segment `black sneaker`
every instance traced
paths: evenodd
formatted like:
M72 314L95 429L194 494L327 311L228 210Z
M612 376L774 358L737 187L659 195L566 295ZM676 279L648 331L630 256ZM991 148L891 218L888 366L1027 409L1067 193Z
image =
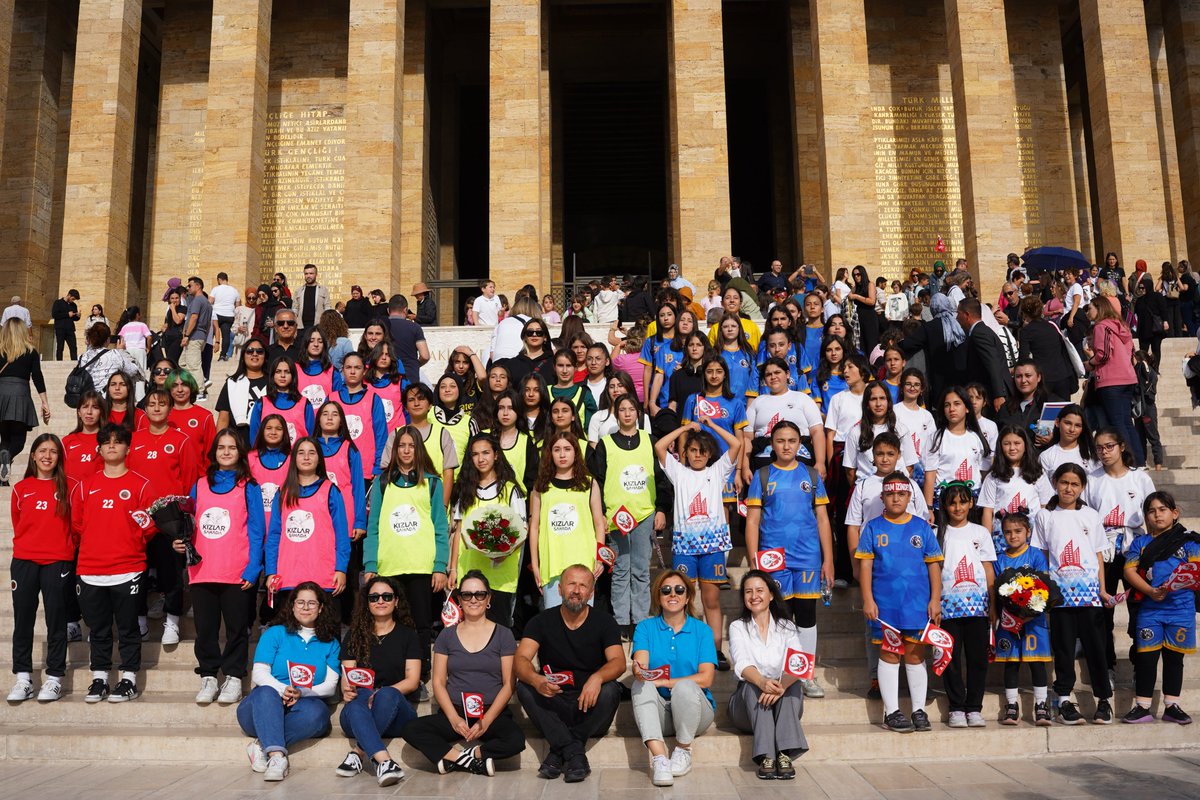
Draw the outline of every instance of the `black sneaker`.
M878 680L874 679L871 682L870 687L867 694L867 698L873 700L881 700L882 698Z
M931 725L927 713L922 709L915 709L911 716L911 720L914 730L918 732L927 732L931 730Z
M343 777L353 777L363 772L364 767L362 759L356 752L350 751L341 763L335 770L336 775Z
M1019 709L1017 703L1006 703L999 722L1003 725L1012 726L1018 725L1019 720Z
M458 758L453 762L454 768L463 771L478 775L494 776L495 772L493 759L489 758L479 758L475 756L473 750L464 750Z
M590 765L585 755L581 753L570 758L566 765L563 776L565 783L576 783L584 781L591 773Z
M776 769L776 763L774 758L770 756L764 756L758 766L756 773L756 777L761 780L775 780L777 776Z
M1134 724L1139 724L1155 722L1155 718L1153 713L1150 708L1141 706L1135 703L1133 707L1122 719L1123 723Z
M1059 703L1058 712L1058 720L1061 724L1068 725L1078 725L1084 723L1084 719L1073 702L1067 701L1063 701Z
M908 733L914 731L914 725L904 713L897 709L885 717L884 723L884 727L894 732L901 733Z
M404 772L400 765L391 759L388 759L383 762L376 765L376 772L377 784L382 787L394 785L402 780L405 776Z
M108 698L108 702L113 703L120 703L138 698L139 693L134 683L127 679L121 679L111 692Z
M11 469L11 457L8 450L0 450L0 486L8 486Z
M1162 721L1185 725L1190 724L1192 721L1189 715L1176 703L1172 703L1166 707L1162 714Z
M730 671L730 665L724 653L718 650L717 659L717 663L716 670L722 672Z
M1035 722L1035 726L1044 727L1052 725L1051 715L1046 700L1035 704L1034 714Z
M105 700L109 695L109 687L107 681L101 678L97 678L92 681L84 701L90 703L96 703Z
M1113 714L1111 705L1108 699L1100 699L1097 703L1096 710L1093 717L1093 723L1097 724L1108 725L1113 723Z
M544 761L541 764L537 773L538 777L549 780L554 780L561 776L562 772L563 760L560 753L554 750L550 750Z

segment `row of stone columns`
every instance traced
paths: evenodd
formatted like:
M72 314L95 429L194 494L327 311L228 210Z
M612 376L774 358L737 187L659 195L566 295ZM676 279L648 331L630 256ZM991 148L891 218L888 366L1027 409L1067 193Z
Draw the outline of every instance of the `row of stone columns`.
M348 117L345 208L346 282L388 271L393 288L418 279L423 170L428 163L422 75L405 75L405 0L351 0L346 106ZM60 287L103 283L105 301L114 308L148 291L137 285L138 265L127 264L127 235L142 0L80 0ZM199 270L206 277L225 270L236 286L255 283L258 275L272 0L213 0L202 173ZM506 0L491 7L489 44L490 144L489 248L492 275L505 285L549 284L551 263L549 93L542 0ZM1152 260L1165 246L1164 180L1159 156L1143 0L1080 0L1103 249ZM819 193L820 220L805 223L805 258L826 268L879 261L866 13L862 2L809 0ZM1004 0L944 0L955 108L967 259L991 267L1024 240L1013 79L1007 44ZM672 258L699 275L731 248L721 0L669 0L670 157L672 192L669 239ZM1177 102L1173 105L1190 239L1200 243L1200 36L1200 0L1177 0L1164 20ZM12 0L0 0L0 62L5 61L12 34ZM175 253L160 257L171 275L182 271Z

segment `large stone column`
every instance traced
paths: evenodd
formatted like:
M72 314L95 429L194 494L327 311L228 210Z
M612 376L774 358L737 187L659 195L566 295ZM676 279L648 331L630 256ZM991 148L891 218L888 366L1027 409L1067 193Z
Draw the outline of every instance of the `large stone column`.
M949 57L953 93L966 260L977 270L983 297L996 297L1005 277L1006 253L1024 250L1025 226L1013 70L1010 62L1004 0L945 0Z
M1098 233L1098 252L1115 251L1124 264L1143 257L1149 264L1168 255L1164 187L1157 135L1153 135L1157 122L1147 45L1147 31L1143 0L1079 0L1087 81L1100 225Z
M3 121L7 108L8 80L13 34L14 12L14 0L0 0L0 153L3 153L4 127Z
M724 68L722 8L720 0L670 0L668 71L670 80L671 260L681 264L684 274L703 275L715 267L720 257L731 254L731 231L728 148Z
M1192 262L1200 258L1200 0L1173 0L1163 3L1163 23L1167 46L1175 133L1177 143L1187 240Z
M429 140L426 129L427 113L427 95L425 70L426 0L409 0L405 12L401 123L401 156L403 180L400 186L400 227L401 291L407 293L415 282L423 281L423 271L427 256L426 233L426 196L430 192L429 169Z
M820 249L806 245L806 257L815 262L829 281L839 266L870 265L879 263L879 230L867 39L864 0L810 0L818 120L817 125L821 201L825 211Z
M813 41L808 3L804 0L793 0L789 3L793 100L793 120L795 187L798 200L796 207L796 229L799 233L801 257L807 262L817 260L823 249L824 212L821 197L820 167L816 88L814 78Z
M331 296L348 297L350 284L373 286L383 283L397 291L401 283L401 141L402 70L404 41L404 0L350 0L347 90L346 173L344 211L345 246L342 270L342 286L330 288ZM403 266L410 275L419 269L419 264L407 264ZM419 183L418 174L408 179Z
M541 174L546 165L542 150L550 147L550 135L543 116L541 0L508 0L491 4L489 43L489 276L497 282L499 292L510 292L530 281L543 291L550 289L550 248L543 217L545 209L542 194L548 187Z
M205 147L201 201L201 269L206 281L212 281L216 273L226 271L233 286L243 287L260 283L262 200L270 46L271 0L213 0L212 26L207 105L205 116Z
M128 235L142 0L80 0L70 142L65 196L59 294L77 285L111 309L122 309L129 301Z

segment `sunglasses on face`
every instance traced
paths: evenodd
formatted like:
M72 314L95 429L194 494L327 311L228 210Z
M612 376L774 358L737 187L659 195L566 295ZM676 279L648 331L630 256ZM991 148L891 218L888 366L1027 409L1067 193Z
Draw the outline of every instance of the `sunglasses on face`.
M687 587L683 585L665 585L660 587L660 594L663 596L668 596L673 593L680 596L685 595L687 591Z
M261 356L265 355L265 350L261 349L248 349L244 351L246 355L251 356Z
M466 600L484 601L488 598L489 592L485 590L472 592L460 591L459 595L461 599Z
M541 338L546 335L544 331L535 330L531 330L526 332L526 338L532 338L536 337Z
M389 603L394 602L396 598L395 594L391 592L386 592L382 593L371 593L367 594L367 599L369 603L379 603L377 602Z
M275 323L276 327L292 327L296 326L296 322L289 320L282 320Z

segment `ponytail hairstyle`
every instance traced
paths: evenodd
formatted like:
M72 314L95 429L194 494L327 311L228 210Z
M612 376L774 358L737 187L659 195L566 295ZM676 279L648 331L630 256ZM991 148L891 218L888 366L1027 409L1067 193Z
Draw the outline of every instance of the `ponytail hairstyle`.
M1003 526L1011 522L1020 525L1025 528L1027 537L1027 545L1032 533L1032 521L1029 512L1024 510L1020 510L1014 512L1006 513L1001 521L1001 529L1003 532Z
M1065 415L1075 415L1080 419L1082 428L1078 441L1078 446L1081 454L1085 461L1095 461L1095 448L1092 434L1087 426L1085 412L1081 405L1073 403L1063 407L1058 414L1054 431L1049 446L1059 445L1061 437L1057 424L1057 420L1061 420Z
M860 433L856 449L861 453L870 450L875 440L874 425L879 424L885 424L887 432L898 434L897 427L897 421L890 392L881 380L871 380L867 385L863 395L861 406L862 415L860 425ZM876 389L882 392L887 405L883 418L880 423L875 422L871 417L870 407L871 393Z
M1010 425L1006 425L999 430L997 441L997 457L993 461L991 475L1003 482L1010 481L1017 472L1026 483L1033 485L1042 477L1043 473L1031 434L1026 428ZM1002 444L1005 436L1018 436L1024 443L1024 452L1021 459L1015 468L1004 455Z
M974 502L974 497L970 488L965 483L953 482L943 486L939 500L939 508L937 514L937 530L936 535L939 547L944 547L945 531L949 524L947 506L953 500L966 500L973 508Z
M977 436L981 445L982 457L987 458L991 453L991 449L975 415L968 391L960 386L950 386L943 395L943 402L946 397L952 394L959 398L964 405L966 410L965 423L967 430ZM938 425L931 443L930 450L939 450L946 429L944 417ZM944 416L941 412L939 408L939 415Z
M1124 466L1128 469L1134 469L1134 458L1123 435L1117 428L1110 426L1105 426L1096 431L1094 434L1090 434L1094 446L1096 439L1102 435L1113 437L1118 445L1121 449L1121 459ZM1096 447L1097 457L1099 451L1098 446Z
M231 427L226 427L217 433L208 453L208 465L206 471L206 476L210 489L214 487L215 476L221 469L218 465L216 459L217 447L223 438L232 439L237 449L238 459L234 468L235 476L235 484L256 483L250 470L248 455L248 446L239 432Z
M38 466L32 456L43 443L50 442L55 446L57 453L57 462L52 471L51 479L55 484L55 494L56 504L55 515L65 520L71 520L69 487L65 470L65 450L59 437L51 433L42 433L33 440L30 449L30 455L23 478L36 478L38 474Z
M1046 505L1047 510L1053 510L1060 507L1060 502L1058 494L1057 485L1062 476L1069 473L1075 475L1080 479L1083 489L1086 489L1087 483L1087 474L1083 467L1073 462L1065 462L1056 469L1053 475L1053 482L1055 490L1055 495L1050 499ZM1085 505L1082 498L1082 492L1073 510L1077 510Z
M260 456L271 449L265 439L264 433L267 422L277 421L282 427L283 438L278 449L285 454L290 454L292 445L286 421L280 414L274 413L263 418L260 423L257 434L252 447Z

